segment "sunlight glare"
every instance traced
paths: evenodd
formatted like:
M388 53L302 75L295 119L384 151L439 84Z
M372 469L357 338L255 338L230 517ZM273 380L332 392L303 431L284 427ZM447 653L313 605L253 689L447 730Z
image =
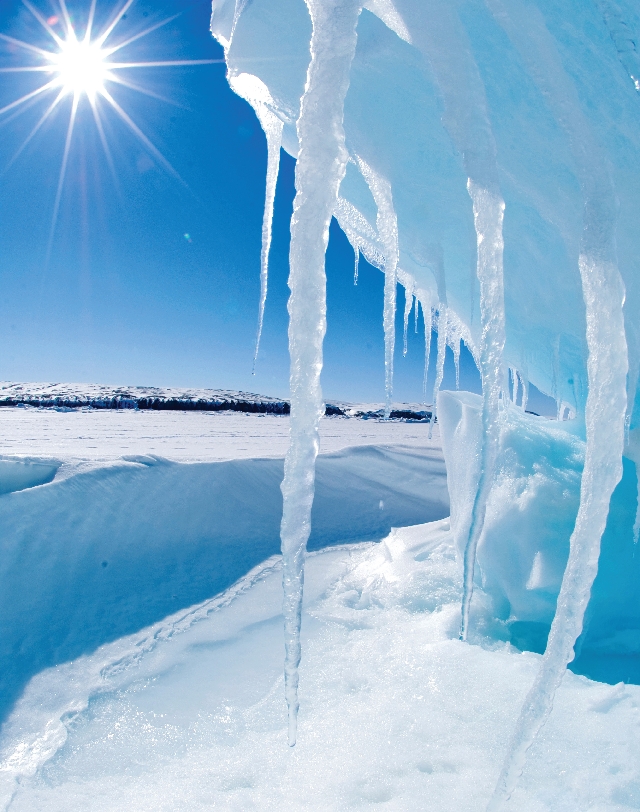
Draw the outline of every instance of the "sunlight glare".
M78 40L72 35L63 43L55 60L55 68L58 73L58 83L66 93L72 93L77 96L85 94L91 99L95 98L96 94L103 92L105 80L108 79L108 69L105 60L106 53L97 42L90 43L85 40Z

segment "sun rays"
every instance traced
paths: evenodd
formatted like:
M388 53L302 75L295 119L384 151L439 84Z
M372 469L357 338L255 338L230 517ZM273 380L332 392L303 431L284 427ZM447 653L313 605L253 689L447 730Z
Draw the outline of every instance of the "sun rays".
M43 83L0 108L0 122L5 123L33 104L44 103L44 110L9 162L5 170L12 166L64 101L70 99L69 116L66 126L47 251L47 263L50 256L76 125L80 116L89 108L109 167L116 183L117 177L113 159L103 124L104 114L115 114L159 164L176 179L182 180L174 168L113 95L110 86L122 86L158 99L163 99L150 89L131 81L127 74L135 69L200 65L222 63L223 59L147 61L119 61L119 52L174 20L177 15L170 16L117 41L117 33L135 0L125 0L101 29L96 26L97 0L88 0L86 22L81 26L75 23L65 0L57 0L58 13L47 17L28 0L21 1L46 33L47 39L45 46L0 33L0 37L14 53L27 57L30 64L19 64L0 67L0 74L42 74Z

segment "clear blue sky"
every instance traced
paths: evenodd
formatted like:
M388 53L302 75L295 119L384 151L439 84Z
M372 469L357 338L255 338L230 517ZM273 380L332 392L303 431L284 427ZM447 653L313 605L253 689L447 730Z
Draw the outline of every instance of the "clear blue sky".
M110 84L113 95L183 178L182 186L114 114L105 117L105 132L112 151L119 187L114 183L87 101L80 104L49 262L46 255L71 99L65 100L12 166L5 168L45 110L46 101L38 101L14 117L11 111L0 116L0 327L3 351L0 355L1 380L98 382L107 384L197 386L248 390L283 396L288 392L287 299L288 224L293 196L294 161L284 153L277 193L269 294L261 352L255 377L251 373L258 305L260 240L266 158L266 142L251 108L228 89L223 63L196 67L144 68L128 76L173 104ZM382 309L383 275L361 261L359 286L353 286L353 252L334 221L327 260L328 319L323 386L326 397L353 400L382 400L384 396ZM222 58L222 50L207 31L210 8L207 0L137 0L118 27L114 43L180 11L174 21L127 47L120 55L126 61ZM423 338L410 332L409 355L402 359L402 293L400 288L394 400L422 399ZM0 6L0 33L48 47L53 44L20 0L5 0ZM44 75L5 73L0 86L0 108L42 83ZM37 64L7 41L0 43L0 65ZM480 381L470 356L463 351L462 387L478 390ZM70 11L79 22L86 15L89 0L69 0ZM45 17L58 13L54 2L35 0ZM453 363L449 353L444 388L454 388ZM98 18L112 8L112 3L98 0Z

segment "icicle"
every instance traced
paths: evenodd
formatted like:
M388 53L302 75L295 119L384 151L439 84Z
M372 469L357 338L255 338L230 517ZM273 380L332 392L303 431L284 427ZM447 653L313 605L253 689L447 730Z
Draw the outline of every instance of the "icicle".
M385 360L385 419L389 419L393 386L393 367L395 343L395 325L398 249L398 236L397 219L393 205L392 192L389 182L374 171L365 161L358 157L357 162L363 176L369 187L377 207L377 227L385 258L384 310Z
M636 462L637 490L637 500L636 515L633 530L633 535L634 543L637 544L640 538L640 465Z
M425 350L423 385L423 399L424 405L426 405L427 391L427 383L430 361L431 344L432 334L432 320L431 301L430 296L422 302L424 328ZM418 309L419 301L416 297L416 310Z
M418 332L419 312L419 301L415 293L413 297L414 313L414 332L417 336Z
M583 619L598 565L601 537L607 521L611 496L622 474L628 360L623 311L624 287L617 267L615 236L617 202L615 189L597 139L592 133L573 80L566 72L552 35L529 5L519 0L510 0L508 6L501 0L489 0L489 6L528 66L556 119L565 130L571 147L584 197L583 225L579 262L586 321L588 391L585 410L586 448L577 518L570 542L570 551L557 602L557 606L540 671L523 705L493 797L487 809L498 812L510 797L522 772L527 751L550 713L556 691L574 654L574 645L582 630Z
M354 284L356 287L358 283L359 267L360 250L358 246L354 246L354 254L355 258L354 265Z
M403 356L406 357L408 350L408 330L409 318L413 301L413 289L409 290L409 288L405 286L405 296L404 319L403 342Z
M528 365L525 361L521 361L522 372L520 374L520 378L522 386L522 398L521 407L523 412L526 412L528 397L529 388L528 373Z
M569 662L573 659L575 643L582 630L583 618L597 571L601 537L606 524L611 495L621 476L626 406L627 354L622 307L623 287L615 264L583 254L579 261L586 307L589 387L585 413L587 441L578 514L570 543L570 553L557 602L557 608L539 673L524 703L494 795L488 808L489 812L498 812L511 795L522 772L527 751L550 713L554 697ZM590 225L596 231L597 222Z
M474 221L477 237L477 274L480 285L480 301L482 332L480 355L480 365L483 387L483 443L481 452L479 480L472 510L468 539L465 547L460 639L466 640L473 586L477 545L483 529L487 503L492 486L499 441L499 415L502 384L502 356L505 340L505 324L503 274L503 243L502 228L504 213L504 202L497 194L478 186L469 178L468 189L473 202Z
M460 388L460 337L457 333L453 336L451 345L453 353L455 370L456 386L457 392Z
M306 0L312 21L311 58L297 126L300 149L295 172L296 194L291 224L289 326L291 406L290 425L290 445L285 461L281 533L283 568L285 648L285 691L289 712L289 745L294 746L297 734L298 678L304 561L314 493L315 463L319 445L318 426L323 410L320 376L322 365L322 347L326 326L326 291L325 258L330 223L348 160L348 154L344 144L343 109L356 42L356 27L362 0Z
M255 371L263 326L268 284L268 264L272 233L272 227L274 204L277 180L279 171L280 153L282 139L283 123L280 119L268 110L262 110L259 115L260 121L266 136L268 151L266 186L262 231L261 265L260 276L261 287L259 309L259 315L255 350L253 362L253 375Z
M437 335L437 350L436 373L432 401L432 414L429 426L429 439L432 438L433 425L437 417L437 395L441 386L444 374L444 367L446 351L447 325L447 307L440 302L439 309Z

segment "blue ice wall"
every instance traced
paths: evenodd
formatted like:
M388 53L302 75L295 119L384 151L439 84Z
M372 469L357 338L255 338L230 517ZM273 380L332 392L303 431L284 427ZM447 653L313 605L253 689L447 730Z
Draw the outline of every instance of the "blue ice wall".
M617 201L616 245L619 268L626 287L625 317L630 356L629 395L633 406L638 368L638 332L640 328L640 230L637 218L640 202L640 9L632 0L573 0L560 4L546 0L368 0L358 25L358 44L345 105L345 129L348 149L390 182L398 220L401 272L431 303L446 302L460 320L460 332L474 349L479 343L479 296L476 275L476 245L471 200L466 188L470 163L495 162L495 181L506 204L504 219L504 258L506 329L505 361L542 390L581 413L587 393L585 315L578 264L583 225L585 176L599 173L611 178ZM310 20L304 0L256 1L213 0L212 32L225 45L230 82L257 107L263 103L284 122L283 147L295 157L298 147L295 127L309 60ZM384 253L376 232L376 207L356 162L350 164L339 194L349 205L336 212L349 238L382 268ZM248 76L257 77L262 90L242 80Z

